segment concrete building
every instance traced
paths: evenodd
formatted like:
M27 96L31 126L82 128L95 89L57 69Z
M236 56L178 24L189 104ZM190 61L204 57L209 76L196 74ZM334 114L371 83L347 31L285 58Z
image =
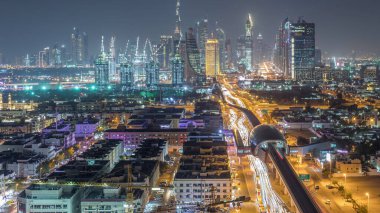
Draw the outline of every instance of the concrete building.
M92 136L92 135L97 129L99 125L99 120L95 119L87 118L77 122L75 125L75 137L87 137Z
M101 140L96 143L88 150L81 154L77 159L81 160L92 161L101 160L105 160L109 161L110 165L110 171L120 160L121 156L123 156L124 152L124 142L121 140Z
M180 166L174 180L175 193L177 201L182 205L194 204L201 203L206 204L217 201L231 199L232 187L231 176L228 164L227 143L223 141L218 141L212 137L209 138L203 137L201 138L194 138L184 144L184 148L180 163Z
M80 213L79 203L80 199L80 195L79 188L70 186L42 185L32 185L20 193L17 199L17 212L22 213L60 212L71 213Z
M139 145L143 140L152 138L153 139L158 139L156 138L163 139L168 141L168 146L169 152L176 152L181 150L183 145L187 138L188 132L186 129L160 129L156 128L136 129L128 129L124 127L118 127L120 128L106 130L104 133L104 137L107 139L116 139L123 140L125 145L126 152L133 152Z
M155 160L163 162L165 161L165 157L167 157L168 153L168 144L165 140L161 139L145 139L134 152L133 154L133 158L137 159L148 160Z
M336 161L336 167L339 172L344 173L362 173L362 165L360 160L358 159L352 159L354 160L344 161Z

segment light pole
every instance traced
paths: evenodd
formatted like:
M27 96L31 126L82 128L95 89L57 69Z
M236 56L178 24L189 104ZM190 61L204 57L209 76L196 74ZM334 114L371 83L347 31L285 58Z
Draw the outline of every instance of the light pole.
M347 176L345 172L343 175L345 179L345 182L344 183L346 187L346 176Z
M369 212L369 202L370 196L368 192L365 194L367 197L367 212Z

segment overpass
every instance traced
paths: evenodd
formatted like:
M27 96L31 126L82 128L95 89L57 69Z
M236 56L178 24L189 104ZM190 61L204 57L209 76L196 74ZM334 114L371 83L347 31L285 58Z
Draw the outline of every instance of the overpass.
M282 133L279 132L274 126L266 125L260 125L260 122L254 114L249 110L245 108L231 104L227 104L230 106L238 109L243 112L255 128L251 132L250 140L251 146L251 154L258 156L263 154L264 162L273 165L271 169L272 169L275 175L276 179L280 181L280 185L284 186L284 193L290 196L291 200L291 206L295 208L297 213L318 213L322 212L319 207L303 184L299 179L296 173L288 161L286 155L288 152L288 147L285 139ZM244 151L244 155L247 154L246 147L240 147ZM239 153L239 146L238 151Z
M287 160L286 155L288 152L288 147L284 137L274 126L266 125L258 125L253 130L250 139L252 149L252 153L256 156L260 156L261 159L270 166L269 167L274 173L276 178L284 188L283 192L291 197L291 207L295 207L296 211L300 213L317 213L321 212L319 207L303 184L299 179L293 168Z

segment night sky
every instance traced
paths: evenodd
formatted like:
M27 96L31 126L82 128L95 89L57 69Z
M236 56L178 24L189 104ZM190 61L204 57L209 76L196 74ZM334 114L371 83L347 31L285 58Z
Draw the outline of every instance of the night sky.
M175 0L0 0L0 51L9 58L35 52L47 46L52 46L55 42L68 44L72 28L76 25L81 31L85 31L89 34L90 54L98 53L100 37L103 33L108 40L110 35L116 35L118 45L123 45L127 39L135 39L139 34L142 39L148 37L154 41L158 41L160 34L173 34L175 22ZM183 29L194 26L196 21L204 17L209 19L210 27L214 28L214 24L217 20L228 36L235 42L237 37L243 33L246 16L249 12L253 14L255 25L254 31L262 33L267 44L273 45L276 31L281 21L287 16L296 21L299 16L303 16L305 20L316 23L316 32L317 46L325 52L338 55L349 55L352 50L359 52L380 54L380 0L374 0L182 0L181 14L183 22Z

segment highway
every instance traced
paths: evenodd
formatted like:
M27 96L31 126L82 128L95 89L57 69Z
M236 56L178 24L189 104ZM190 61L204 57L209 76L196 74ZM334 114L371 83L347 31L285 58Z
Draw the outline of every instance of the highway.
M248 156L249 168L254 174L252 178L252 182L256 183L257 188L256 190L252 187L248 189L250 194L256 194L257 199L256 202L260 211L261 212L280 213L284 213L289 212L286 207L284 203L280 198L272 187L270 181L266 165L258 158L252 155ZM238 131L242 138L243 142L245 146L250 146L249 136L252 129L261 123L257 118L251 111L246 108L246 104L239 98L237 98L235 93L225 87L222 87L222 92L225 100L230 108L230 112L229 116L230 120L230 124L229 127L234 130Z
M300 181L285 156L284 156L278 151L276 149L273 144L268 144L268 152L272 160L276 167L281 172L279 172L283 179L296 205L301 212L308 213L317 213L321 212L317 204L310 195L305 187Z
M268 150L274 164L279 170L299 210L302 212L308 213L321 212L318 206L302 183L299 180L296 174L291 167L284 155L282 158L271 144ZM249 136L248 134L248 139L246 134L252 130L252 128L262 123L254 113L254 107L246 100L240 96L241 93L233 90L233 87L224 80L224 84L222 84L222 92L224 99L229 106L239 110L242 114L240 118L236 118L236 113L233 114L234 119L231 119L231 127L238 130L241 135L245 146L250 146ZM260 159L251 155L247 157L249 158L251 170L257 175L254 177L257 184L257 198L260 211L264 208L266 212L288 212L288 211L284 203L275 192L271 185L266 165ZM243 122L238 121L242 119L248 119L250 125L249 127L245 126Z

